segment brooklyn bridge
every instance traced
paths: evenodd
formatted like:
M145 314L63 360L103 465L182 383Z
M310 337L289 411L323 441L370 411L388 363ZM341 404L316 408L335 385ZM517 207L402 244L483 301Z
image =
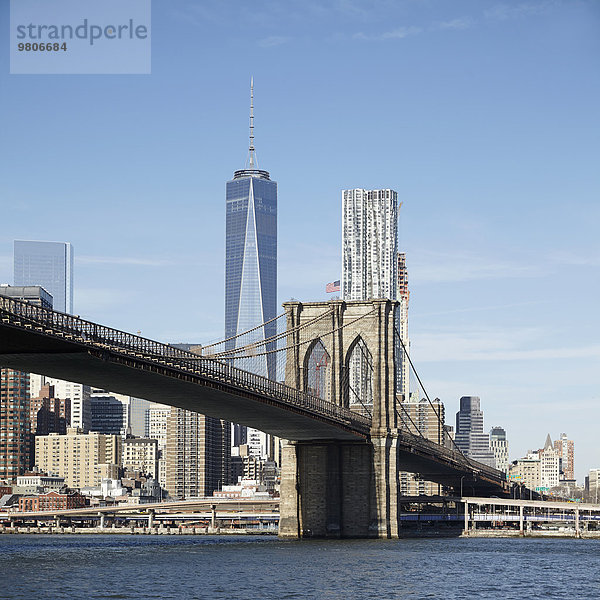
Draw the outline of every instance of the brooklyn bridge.
M402 412L402 399L409 395L431 402L412 365L396 326L398 303L390 300L309 302L286 302L281 316L233 338L191 352L19 300L0 296L0 366L87 384L250 426L287 440L283 448L280 535L288 537L316 536L331 537L397 537L400 529L400 471L416 473L424 479L473 496L508 496L509 490L504 473L468 458L445 440L432 441Z

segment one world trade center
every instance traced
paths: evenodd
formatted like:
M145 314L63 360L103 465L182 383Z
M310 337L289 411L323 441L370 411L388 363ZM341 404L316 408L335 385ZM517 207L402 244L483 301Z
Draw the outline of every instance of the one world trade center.
M248 158L244 169L235 171L233 179L226 183L226 254L225 285L225 338L230 338L274 319L277 313L277 183L271 180L268 172L258 168L254 144L254 122L253 81L251 87L250 120L250 138ZM272 379L276 379L275 357L265 353L260 357L255 357L247 368L255 373ZM269 338L276 334L276 321L257 329L252 342ZM244 344L248 343L248 337L244 335ZM236 344L232 341L230 347Z

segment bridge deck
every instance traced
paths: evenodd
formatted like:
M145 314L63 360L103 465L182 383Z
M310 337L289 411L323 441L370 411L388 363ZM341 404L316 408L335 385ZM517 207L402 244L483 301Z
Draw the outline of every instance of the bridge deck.
M195 355L164 344L115 330L68 315L0 296L0 362L3 366L90 385L182 408L258 428L287 439L367 439L370 428L369 419L284 385L213 360Z
M287 386L210 359L157 342L0 295L0 365L27 372L31 372L90 385L162 403L257 428L289 440L304 441L327 440L360 442L370 438L371 420L354 412ZM453 486L477 482L478 489L493 489L500 493L504 486L502 473L484 465L467 460L463 455L408 432L398 431L398 442L403 470L417 472L425 479Z

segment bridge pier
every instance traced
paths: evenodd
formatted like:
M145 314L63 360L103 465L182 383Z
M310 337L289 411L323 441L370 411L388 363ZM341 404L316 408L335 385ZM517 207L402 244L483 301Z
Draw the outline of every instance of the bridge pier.
M389 433L370 442L321 441L307 442L291 442L283 448L280 517L280 536L298 538L310 537L331 538L396 538L400 534L397 437Z
M371 385L372 396L363 398L373 409L361 408L372 415L369 439L296 441L285 447L282 464L280 536L289 537L398 537L398 490L399 472L397 422L395 407L396 373L394 358L395 340L394 331L397 303L386 300L309 303L289 302L284 304L288 317L288 327L296 335L289 347L286 368L286 384L303 390L308 384L307 371L313 346L302 343L300 331L294 327L303 326L302 335L309 339L320 340L331 359L324 400L347 409L352 401L347 374L354 351L360 341L372 359ZM319 319L319 315L331 315L326 319Z
M370 537L371 533L371 514L374 503L373 482L373 450L371 444L364 442L317 441L313 442L292 442L283 447L279 536L296 538L313 537L325 538Z
M400 505L400 472L405 471L428 473L434 480L446 485L453 480L462 482L473 469L470 465L467 471L452 451L408 431L398 413L398 352L396 330L398 303L381 299L365 301L341 301L302 303L295 301L284 303L288 321L287 356L285 381L288 386L315 394L343 410L350 409L370 421L368 435L358 430L355 441L350 438L299 440L285 447L282 463L280 535L284 537L363 537L396 538L401 534ZM317 385L313 351L318 340L326 357L324 373L320 372L326 385ZM360 348L367 368L355 371L355 348ZM358 391L351 388L353 373L364 380L364 389Z

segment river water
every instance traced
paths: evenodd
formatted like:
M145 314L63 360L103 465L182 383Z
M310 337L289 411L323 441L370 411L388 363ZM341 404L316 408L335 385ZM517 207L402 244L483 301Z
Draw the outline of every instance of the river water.
M471 538L395 540L286 541L264 536L168 536L90 535L1 535L0 540L0 596L1 600L68 599L303 599L336 600L405 598L416 599L600 599L600 540L550 539L475 539Z

